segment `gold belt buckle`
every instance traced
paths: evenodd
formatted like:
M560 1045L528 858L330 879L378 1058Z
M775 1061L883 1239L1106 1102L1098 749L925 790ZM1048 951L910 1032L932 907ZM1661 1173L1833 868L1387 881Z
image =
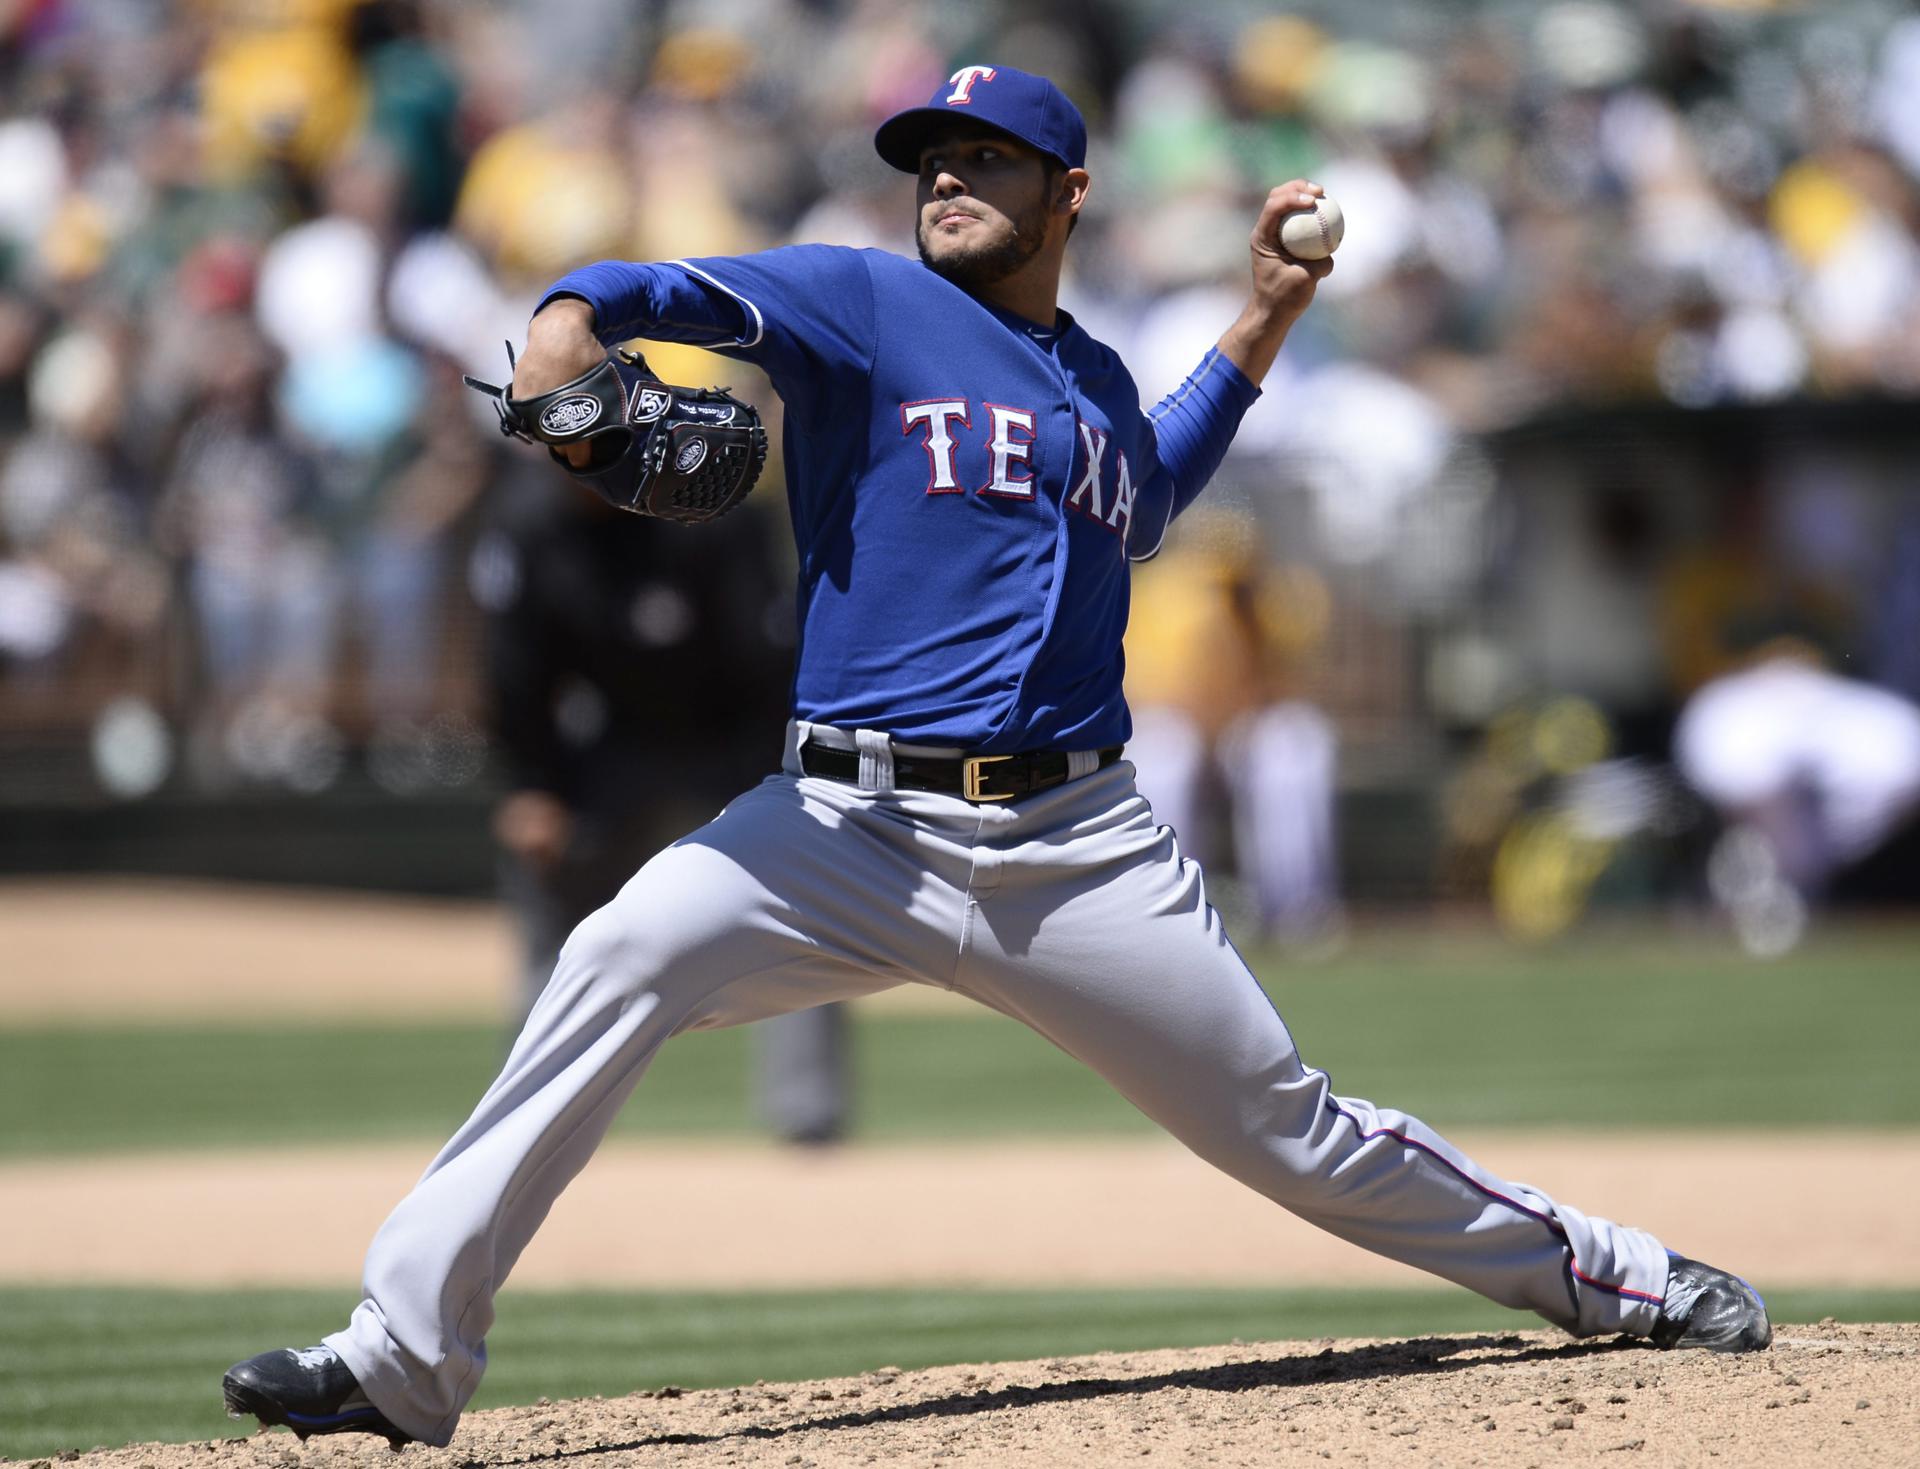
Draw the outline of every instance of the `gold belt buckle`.
M994 795L984 794L981 789L982 765L1012 759L1012 755L987 755L964 758L962 763L963 785L963 795L969 801L975 803L1014 800L1014 793Z

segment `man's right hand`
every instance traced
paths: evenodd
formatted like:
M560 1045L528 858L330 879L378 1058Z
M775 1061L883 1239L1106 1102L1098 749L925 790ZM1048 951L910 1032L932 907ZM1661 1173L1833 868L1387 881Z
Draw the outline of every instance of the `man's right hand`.
M514 398L527 398L547 393L585 374L606 359L606 351L595 336L593 309L584 299L563 296L547 304L531 319L525 353L519 357L508 394ZM593 452L586 444L572 444L557 449L575 468L590 464Z

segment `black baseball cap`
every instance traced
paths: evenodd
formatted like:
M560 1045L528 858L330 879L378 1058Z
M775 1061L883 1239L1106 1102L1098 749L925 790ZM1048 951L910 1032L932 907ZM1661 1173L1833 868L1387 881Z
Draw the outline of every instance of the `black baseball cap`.
M934 94L926 105L901 111L885 121L875 133L875 148L886 163L904 172L918 173L921 150L937 128L957 118L966 118L1003 132L1072 168L1085 167L1087 137L1084 119L1068 97L1049 79L1005 66L971 65L960 68Z

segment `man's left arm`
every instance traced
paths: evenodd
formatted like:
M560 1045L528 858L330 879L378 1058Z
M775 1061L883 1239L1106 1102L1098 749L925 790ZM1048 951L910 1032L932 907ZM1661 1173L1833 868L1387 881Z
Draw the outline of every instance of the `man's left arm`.
M1245 412L1259 396L1260 387L1291 327L1311 302L1318 283L1332 269L1332 259L1304 263L1287 254L1279 244L1279 222L1288 213L1311 206L1325 192L1317 185L1297 180L1271 190L1250 238L1252 289L1242 314L1183 383L1147 413L1157 448L1158 470L1143 483L1134 524L1140 530L1128 552L1137 561L1154 555L1168 525L1195 500L1217 469Z

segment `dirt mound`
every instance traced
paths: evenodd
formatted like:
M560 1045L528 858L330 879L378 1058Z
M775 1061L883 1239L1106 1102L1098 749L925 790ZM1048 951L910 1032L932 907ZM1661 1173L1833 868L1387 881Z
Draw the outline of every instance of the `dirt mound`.
M303 1455L284 1431L200 1445L140 1445L78 1459L94 1469L269 1469L399 1465L448 1469L562 1460L586 1466L763 1464L829 1466L893 1463L1101 1465L1133 1460L1231 1466L1322 1462L1395 1465L1649 1464L1920 1465L1920 1325L1835 1325L1778 1327L1773 1351L1748 1357L1656 1352L1629 1341L1575 1342L1550 1332L1408 1340L1261 1344L904 1372L886 1367L853 1379L685 1392L672 1388L615 1399L549 1404L470 1415L448 1451L410 1447L399 1461L376 1439L313 1439Z

